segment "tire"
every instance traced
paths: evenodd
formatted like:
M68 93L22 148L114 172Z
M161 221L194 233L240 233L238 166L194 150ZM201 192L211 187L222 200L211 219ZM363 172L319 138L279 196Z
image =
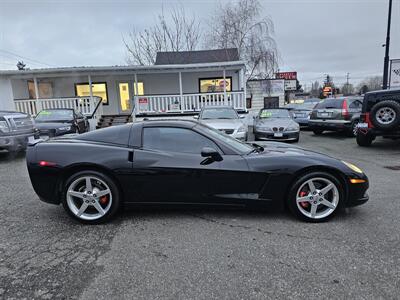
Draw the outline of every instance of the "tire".
M105 174L95 171L81 171L70 176L66 181L64 185L62 200L63 207L72 218L84 224L98 224L106 222L112 219L116 214L120 207L120 192L117 186L113 180ZM93 189L88 188L87 183L87 179L88 177ZM95 193L107 192L108 189L109 193L100 196ZM79 215L79 209L83 209L81 215ZM97 206L100 205L101 209Z
M372 124L377 128L383 130L391 130L397 128L400 124L400 103L392 100L387 100L379 102L372 107L370 115Z
M324 222L332 218L341 208L344 202L344 188L338 179L329 173L325 172L313 172L304 175L297 179L293 184L288 195L287 204L289 209L294 216L301 220L315 223ZM327 191L325 195L323 193L323 188L328 186L328 185L332 184L332 188ZM313 190L307 182L312 181L316 189L312 191ZM299 203L298 198L303 197L306 200ZM313 217L313 210L315 206L315 209ZM321 189L321 194L318 193ZM317 193L315 196L313 192Z
M356 137L357 135L357 126L359 122L359 120L354 120L352 123L350 128L346 131L346 135L349 137Z
M319 129L313 129L313 133L316 135L322 135L324 131L325 130Z
M358 132L356 137L356 141L359 146L363 147L367 147L371 146L372 143L374 139L372 135L368 133L366 134L364 134L360 132Z

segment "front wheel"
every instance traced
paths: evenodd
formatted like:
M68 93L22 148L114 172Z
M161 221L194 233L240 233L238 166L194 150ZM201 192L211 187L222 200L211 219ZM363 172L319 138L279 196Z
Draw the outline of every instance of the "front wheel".
M316 135L323 135L321 134L325 131L324 130L318 129L313 129L313 133Z
M337 178L326 172L314 172L305 175L296 180L290 191L288 201L288 206L290 210L297 218L310 222L321 222L326 221L336 214L343 201L343 187Z
M104 174L94 171L82 171L73 175L66 181L62 203L65 210L75 219L83 223L90 224L96 224L105 222L111 219L116 213L120 205L120 198L119 191L113 180Z

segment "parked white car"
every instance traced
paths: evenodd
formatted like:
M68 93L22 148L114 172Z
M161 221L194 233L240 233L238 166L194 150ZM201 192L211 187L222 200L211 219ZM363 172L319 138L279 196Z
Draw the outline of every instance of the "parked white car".
M245 116L239 116L235 109L229 106L208 106L210 107L205 107L200 111L199 116L195 117L202 123L219 130L225 132L226 134L243 141L246 141L248 136L248 126L243 120Z

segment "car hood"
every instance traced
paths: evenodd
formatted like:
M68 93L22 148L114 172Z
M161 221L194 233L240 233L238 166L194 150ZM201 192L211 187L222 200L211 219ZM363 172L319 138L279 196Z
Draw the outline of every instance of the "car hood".
M298 124L296 122L289 118L269 118L265 119L256 119L255 124L255 126L260 126L271 127L282 127L286 128L290 126L295 126L296 128Z
M207 119L205 120L200 120L201 123L207 125L216 129L237 129L245 124L243 122L241 119Z
M63 121L58 122L36 122L34 126L40 130L56 129L61 127L70 126L72 125L71 122Z

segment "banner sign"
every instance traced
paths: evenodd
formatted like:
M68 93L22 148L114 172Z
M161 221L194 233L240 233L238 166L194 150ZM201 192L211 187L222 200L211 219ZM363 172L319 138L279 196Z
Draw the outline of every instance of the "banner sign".
M276 74L276 78L279 79L293 80L297 80L297 72L279 72L277 73Z
M391 60L390 67L390 82L389 84L390 88L399 88L400 86L400 59L393 59L395 60Z
M149 109L149 103L147 98L141 97L143 98L139 98L138 101L139 111L148 111Z
M297 80L285 80L285 91L296 91L297 89Z
M276 80L263 80L261 83L261 87L263 92L268 94L271 95L275 95L279 96L280 95L284 95L285 87L285 80L280 80L274 79Z

